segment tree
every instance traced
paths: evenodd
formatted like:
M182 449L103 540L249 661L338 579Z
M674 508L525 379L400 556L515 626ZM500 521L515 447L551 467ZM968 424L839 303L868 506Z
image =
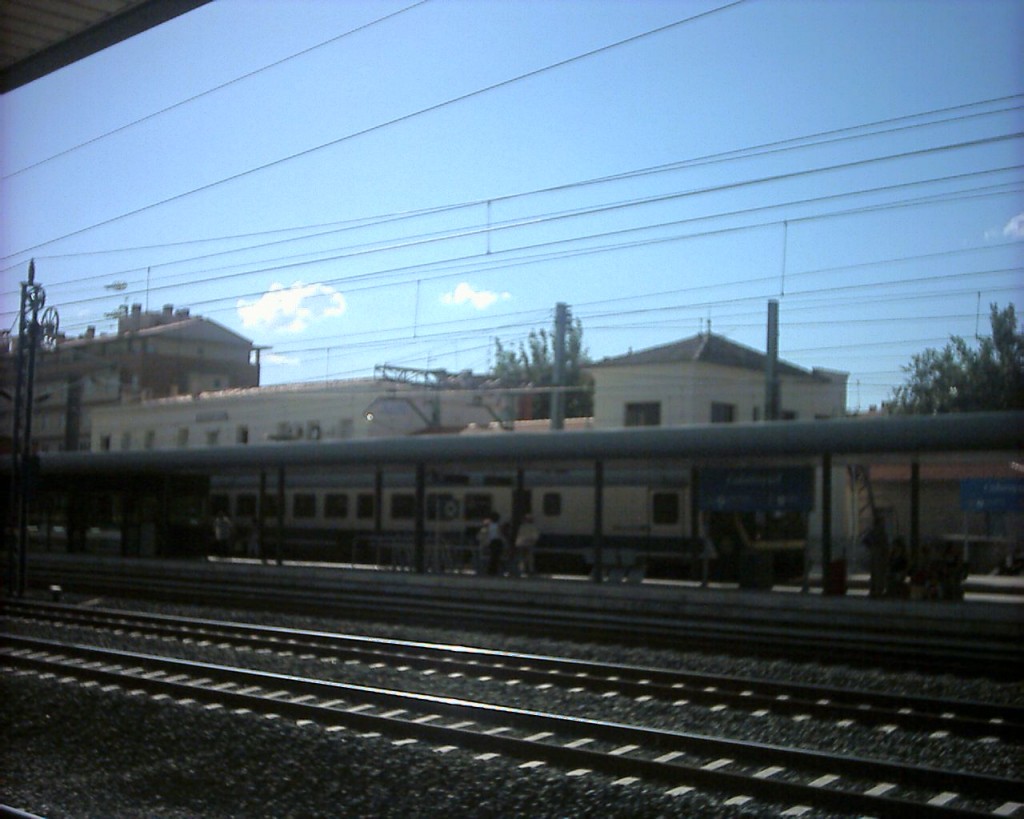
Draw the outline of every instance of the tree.
M508 388L551 387L554 382L554 347L555 333L541 329L531 331L526 342L520 342L518 349L506 348L499 339L495 339L495 362L490 375L502 386ZM578 319L569 323L566 329L565 374L565 385L579 388L566 393L565 406L565 417L591 416L593 412L592 380L583 373L582 368L591 361L582 342L583 328ZM551 406L550 392L542 389L519 404L520 408L519 417L550 418Z
M1001 311L992 303L990 316L992 335L979 339L976 349L960 337L954 336L942 351L931 348L913 357L910 365L902 368L908 376L907 383L894 389L891 406L896 413L928 414L998 410L1024 409L1024 336L1018 329L1013 303Z

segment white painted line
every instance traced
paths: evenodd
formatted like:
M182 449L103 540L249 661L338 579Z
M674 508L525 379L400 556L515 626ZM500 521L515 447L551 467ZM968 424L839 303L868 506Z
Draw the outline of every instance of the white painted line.
M732 764L733 760L726 758L721 758L700 767L704 770L712 771L717 770Z
M809 806L797 805L788 809L781 814L783 816L802 816L811 811L813 809Z
M524 741L531 742L539 742L552 736L553 736L553 732L539 732L535 734L524 738Z
M371 704L364 703L364 704L357 705L350 708L346 709L346 712L351 713L360 713L374 708L375 707Z
M655 759L655 762L664 764L671 762L680 757L686 755L682 752L676 751L671 751Z
M532 769L544 766L546 764L542 761L538 760L532 760L534 761L529 761L518 766L522 769Z
M725 805L732 806L741 806L749 803L752 799L752 797L743 795L739 795L726 800Z
M627 786L635 783L640 780L636 777L628 776L619 779L612 782L613 785Z
M570 748L578 748L594 742L594 738L581 738L568 743L563 747Z
M640 746L632 744L628 744L619 747L611 751L609 755L614 756L623 756L639 749Z
M407 738L393 741L392 744L396 746L404 746L417 743L419 740L412 738Z
M499 756L499 754L491 752L487 752L480 754L476 755L474 758L481 761L489 761Z
M1004 803L992 813L997 816L1012 816L1020 810L1024 805L1024 804L1012 801Z
M953 792L942 792L928 801L929 805L937 806L941 807L947 805L958 797L958 794Z
M809 787L822 788L829 786L840 778L838 775L826 774L809 783Z
M589 774L592 771L589 769L585 769L581 768L570 771L566 775L569 777L581 777Z
M760 779L768 779L785 770L785 768L777 766L771 766L761 770L754 774L754 777Z
M403 714L407 713L406 709L395 709L384 713L379 716L382 718L393 718Z
M414 723L421 724L425 724L440 719L442 715L434 714L425 715L412 721Z

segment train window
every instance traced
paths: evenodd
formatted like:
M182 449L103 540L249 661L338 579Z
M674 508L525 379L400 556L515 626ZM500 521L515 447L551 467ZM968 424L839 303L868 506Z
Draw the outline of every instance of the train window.
M235 508L237 517L256 518L257 497L255 493L244 493L237 496Z
M543 494L542 504L542 508L544 516L549 517L557 517L561 515L562 499L561 493L557 492L547 492Z
M362 520L375 518L375 499L373 494L364 493L357 496L356 511L357 518Z
M415 495L408 493L397 493L391 496L391 516L393 520L408 519L412 519L415 515Z
M426 518L430 521L442 520L446 521L450 520L454 520L458 518L459 506L457 498L449 494L428 493L426 497Z
M472 521L475 520L481 520L489 515L492 510L492 497L490 493L466 493L464 503L464 519Z
M277 496L276 495L267 493L263 495L262 513L264 518L270 518L277 517L279 508Z
M673 525L678 523L680 519L679 496L674 492L656 492L652 495L651 508L652 523L658 525Z
M210 495L210 511L212 515L229 514L229 497L225 494L218 493Z
M316 517L316 496L311 493L295 493L293 497L292 509L293 517L297 519L307 519Z
M326 518L331 518L335 519L348 517L348 495L343 493L329 493L325 495L324 506L324 514Z

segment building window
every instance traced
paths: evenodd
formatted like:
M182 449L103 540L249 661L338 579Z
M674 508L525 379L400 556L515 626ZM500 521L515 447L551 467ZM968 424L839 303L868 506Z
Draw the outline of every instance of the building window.
M562 507L562 497L561 493L555 492L548 492L543 494L542 503L542 509L544 517L557 517L561 515Z
M348 514L348 495L343 493L330 493L325 496L324 517L332 519L347 518Z
M219 443L220 432L218 428L213 430L208 430L206 433L206 442L207 446L217 446Z
M292 512L295 519L308 519L315 518L316 514L316 496L311 493L296 493L293 497Z
M641 403L629 403L625 404L624 426L628 427L649 426L661 426L661 402L643 402Z
M731 423L735 421L735 416L736 410L735 405L722 402L711 402L711 423Z
M100 451L111 451L111 435L104 435L100 437Z
M177 432L177 445L180 449L188 446L189 438L189 429L186 427L180 427Z
M236 431L236 443L243 445L249 443L249 431L248 426L240 425Z

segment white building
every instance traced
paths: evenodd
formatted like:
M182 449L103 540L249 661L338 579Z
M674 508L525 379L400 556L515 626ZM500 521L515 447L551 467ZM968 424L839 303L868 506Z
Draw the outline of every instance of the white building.
M92 451L116 451L193 448L215 446L327 440L459 431L472 424L483 426L502 420L496 400L475 389L435 389L415 385L363 379L313 384L297 384L211 392L99 408L93 413L91 447Z
M767 355L714 334L704 333L680 341L604 359L586 367L594 381L594 426L600 428L631 426L669 426L721 422L759 421L765 418ZM845 414L848 373L819 369L807 370L779 360L775 366L780 389L780 420L841 418Z

